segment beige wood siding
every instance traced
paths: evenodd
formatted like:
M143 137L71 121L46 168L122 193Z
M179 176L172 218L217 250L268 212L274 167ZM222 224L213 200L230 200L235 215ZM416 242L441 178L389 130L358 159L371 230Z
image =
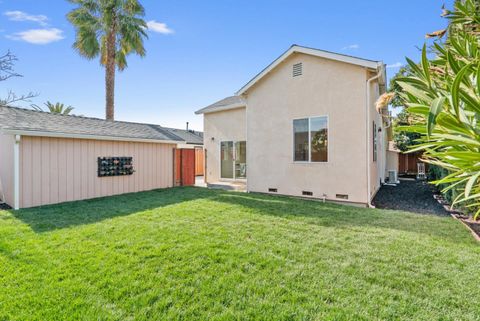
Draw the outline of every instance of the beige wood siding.
M22 136L20 147L20 207L24 208L28 207L128 193L168 187L172 187L173 177L173 149L175 145L165 144L130 142L90 140ZM97 177L97 157L132 156L135 173L129 176Z
M15 141L13 135L6 135L0 134L0 199L4 193L5 197L5 201L8 205L13 206L14 200L13 188L14 182L14 175L13 150Z

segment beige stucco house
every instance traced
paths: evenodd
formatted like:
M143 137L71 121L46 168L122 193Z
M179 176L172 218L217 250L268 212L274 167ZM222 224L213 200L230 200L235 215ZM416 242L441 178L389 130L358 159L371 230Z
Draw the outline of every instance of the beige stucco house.
M234 96L226 98L196 112L204 115L204 145L206 152L206 180L210 183L221 181L246 181L247 191L316 198L368 206L384 180L387 168L387 145L388 117L377 112L374 105L377 99L385 90L386 73L384 64L380 61L375 61L294 45L241 88Z

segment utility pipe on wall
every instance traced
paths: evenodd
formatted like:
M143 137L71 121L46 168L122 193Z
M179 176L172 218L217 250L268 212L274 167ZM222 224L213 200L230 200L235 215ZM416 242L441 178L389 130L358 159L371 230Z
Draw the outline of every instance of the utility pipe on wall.
M367 138L366 142L367 160L367 195L368 207L375 207L371 203L371 166L370 162L371 152L370 147L371 141L370 112L370 107L371 107L370 103L371 93L370 86L373 81L378 80L381 76L381 68L379 68L376 75L368 79L366 85L367 85L366 92L366 130Z

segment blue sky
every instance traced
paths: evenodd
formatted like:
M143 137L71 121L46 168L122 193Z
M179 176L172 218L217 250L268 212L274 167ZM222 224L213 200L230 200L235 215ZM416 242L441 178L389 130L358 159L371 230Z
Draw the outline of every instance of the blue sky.
M300 0L222 0L214 1L142 0L146 10L146 21L150 21L149 39L145 43L148 55L144 58L129 56L129 68L117 75L116 98L116 119L160 124L166 126L183 128L188 120L194 129L202 129L202 117L194 115L194 111L232 94L291 45L296 44L383 61L389 65L388 74L392 77L406 56L416 59L420 56L417 47L423 45L425 33L443 28L447 23L439 16L442 2L433 0L306 1ZM89 61L80 56L71 48L75 35L65 16L73 7L67 0L0 0L0 40L2 52L9 49L20 58L15 69L25 76L0 83L0 95L4 96L9 88L20 94L31 90L40 94L33 102L40 105L46 101L61 102L74 106L77 114L104 118L104 72L97 60ZM445 5L451 8L453 0L448 0Z

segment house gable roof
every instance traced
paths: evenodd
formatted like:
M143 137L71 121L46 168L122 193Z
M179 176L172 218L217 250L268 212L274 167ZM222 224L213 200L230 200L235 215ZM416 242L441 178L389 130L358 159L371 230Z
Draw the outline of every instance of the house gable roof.
M238 96L231 96L225 98L210 105L195 112L195 114L203 114L233 109L246 107L246 103L245 103L244 99Z
M0 131L6 133L36 136L57 137L91 139L108 140L158 142L181 143L186 141L172 132L158 125L118 121L109 121L101 119L80 116L56 114L45 112L13 107L0 107Z
M327 59L338 61L360 66L367 68L376 70L382 67L383 63L379 61L370 60L347 55L306 47L296 45L292 45L288 50L259 73L240 89L235 95L240 96L245 93L261 79L265 76L290 56L295 53L300 53L314 56Z
M300 53L351 64L363 67L377 71L382 69L384 67L383 62L365 59L347 55L302 46L292 45L289 49L254 77L237 92L236 95L225 98L195 112L195 114L203 114L246 107L246 102L241 96L245 93L261 79L265 76L291 55L295 53ZM386 78L385 74L385 70L383 70L382 77L382 82Z

